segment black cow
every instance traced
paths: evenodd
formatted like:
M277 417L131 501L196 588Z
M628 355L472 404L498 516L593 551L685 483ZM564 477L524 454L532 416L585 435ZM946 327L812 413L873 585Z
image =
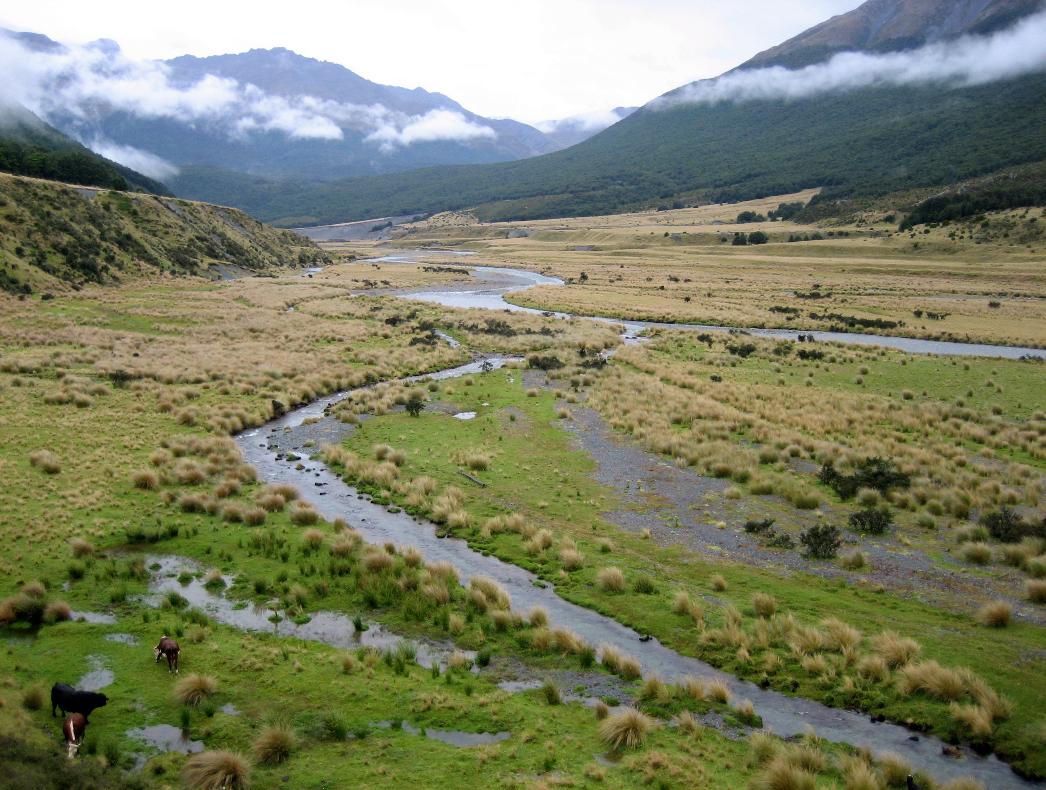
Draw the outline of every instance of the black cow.
M68 713L78 713L83 714L85 721L92 711L107 704L108 700L106 695L98 692L78 690L66 684L56 682L51 690L52 716L55 717L55 709L58 708L64 716Z

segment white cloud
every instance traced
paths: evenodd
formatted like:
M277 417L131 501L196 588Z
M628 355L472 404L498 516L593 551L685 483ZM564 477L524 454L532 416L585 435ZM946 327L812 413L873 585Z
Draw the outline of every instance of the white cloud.
M625 117L615 109L577 114L561 119L540 122L534 125L541 131L547 133L553 133L566 128L594 132L607 128Z
M881 54L846 52L838 54L825 62L794 70L773 67L733 72L716 79L693 83L648 105L655 109L683 102L712 104L729 101L737 102L776 99L795 100L825 93L880 86L903 86L938 84L958 86L978 85L1046 70L1046 11L1026 18L1009 29L990 36L962 38L954 41L932 44L910 51Z
M188 124L200 123L236 139L260 132L278 132L293 140L341 140L346 129L361 132L385 151L423 141L494 139L494 129L467 120L461 113L438 108L418 117L393 111L380 104L364 105L323 100L309 95L275 96L252 84L209 74L190 84L177 84L164 62L132 60L114 46L69 46L57 51L38 52L27 49L17 40L0 34L0 69L7 77L0 87L0 99L20 103L46 119L71 115L88 131L83 136L93 139L92 125L110 112L124 112L143 119L169 119ZM133 159L132 149L119 153ZM115 151L111 143L100 143Z
M442 109L436 109L419 116L412 116L402 125L390 124L384 125L367 136L368 141L379 143L385 151L398 146L408 146L414 143L441 140L452 140L493 139L497 134L490 127L470 121L459 112Z
M178 175L179 170L175 165L156 155L133 146L121 145L103 138L97 138L89 142L88 147L97 153L111 160L131 168L136 171L161 182Z

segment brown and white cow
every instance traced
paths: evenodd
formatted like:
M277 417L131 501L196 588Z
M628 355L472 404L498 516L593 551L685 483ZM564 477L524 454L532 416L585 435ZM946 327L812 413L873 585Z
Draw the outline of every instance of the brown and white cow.
M86 717L80 713L70 713L65 719L62 726L63 733L67 747L67 757L71 760L75 758L79 749L83 742L87 721Z
M163 656L167 661L169 672L179 674L179 664L180 648L176 641L164 635L154 649L155 662L158 663Z

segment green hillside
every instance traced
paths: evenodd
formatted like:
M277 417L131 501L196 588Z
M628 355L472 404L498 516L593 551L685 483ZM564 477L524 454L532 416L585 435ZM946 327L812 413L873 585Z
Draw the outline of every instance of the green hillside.
M47 124L24 107L0 107L0 171L14 174L111 189L143 191L158 194L169 194L167 187L129 168L101 157Z
M949 90L937 87L869 89L802 100L710 105L681 104L662 111L645 108L586 142L553 154L510 163L439 168L324 183L271 183L202 169L182 175L181 188L196 198L233 203L262 219L280 224L318 224L377 216L476 207L484 219L526 219L606 213L700 200L729 201L790 192L813 186L828 186L826 196L869 195L946 184L1046 157L1046 75L1034 75L1003 83Z
M0 289L17 293L57 291L90 283L113 283L129 277L165 273L178 275L206 274L213 264L233 265L253 270L303 265L324 261L327 256L309 241L293 233L268 227L238 210L161 196L80 187L8 175L0 175Z

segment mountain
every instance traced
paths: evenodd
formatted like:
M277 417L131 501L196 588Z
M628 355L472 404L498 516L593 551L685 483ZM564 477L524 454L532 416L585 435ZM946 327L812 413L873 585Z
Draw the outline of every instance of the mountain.
M888 52L908 50L927 44L954 39L963 35L984 35L997 31L1042 8L1041 0L919 0L915 2L899 2L895 0L870 0L851 12L834 17L777 46L760 53L738 68L747 69L778 65L790 68L797 68L823 61L835 54L845 51Z
M279 47L208 57L181 56L161 63L135 61L124 55L115 41L101 40L69 48L40 34L0 30L0 47L10 59L29 62L19 86L25 101L57 128L104 155L114 156L178 187L177 170L182 167L213 168L212 178L221 178L225 171L263 177L316 180L399 171L435 165L509 161L547 152L592 134L618 118L615 114L603 123L572 124L570 134L547 135L535 127L509 119L487 118L472 112L444 94L375 83L338 64L316 60Z
M52 127L21 105L0 106L0 171L85 185L166 194L168 190L163 185L131 169L96 154Z
M236 209L187 201L167 196L123 192L0 174L0 290L22 294L79 288L88 283L107 284L134 277L160 274L220 276L233 270L262 271L273 268L326 262L326 255L306 239L292 232L270 228Z
M1011 53L1026 58L1018 32L993 44L991 62L980 61L982 40L956 42L948 60L936 50L903 49L911 58L818 63L819 72L765 72L748 64L720 78L680 87L584 142L559 152L520 161L476 166L438 167L391 175L340 180L318 185L253 183L239 195L223 195L258 216L279 223L326 223L374 217L475 207L483 219L521 219L614 212L690 202L745 199L824 186L823 200L948 184L1046 157L1046 74L1035 68L1016 68L985 78L984 68L997 66ZM802 63L811 56L811 42L835 41L834 46L901 47L901 30L910 42L933 44L984 29L994 29L1037 8L1015 0L962 0L958 4L927 0L873 0L748 62L777 63L784 57ZM921 75L934 68L951 68L938 77L907 79L909 72ZM873 31L866 20L896 20ZM954 5L966 13L948 15Z

